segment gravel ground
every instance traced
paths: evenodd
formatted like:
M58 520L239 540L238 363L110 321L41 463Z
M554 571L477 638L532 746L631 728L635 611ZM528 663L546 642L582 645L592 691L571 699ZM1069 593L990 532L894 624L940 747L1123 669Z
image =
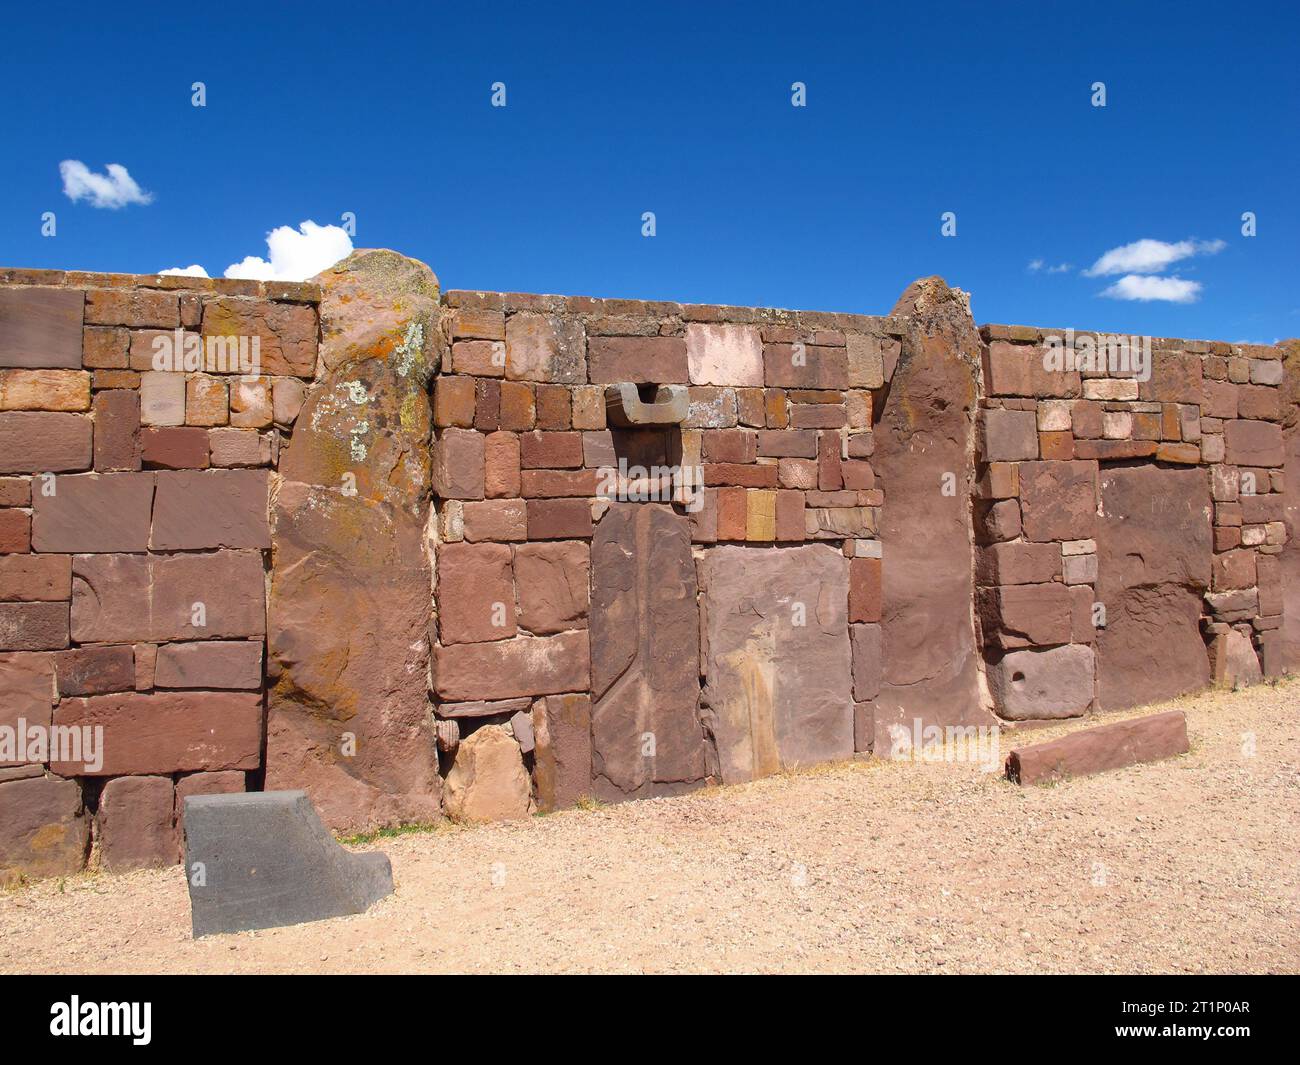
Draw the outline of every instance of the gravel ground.
M1187 710L1193 751L1181 758L1047 787L1020 789L969 764L853 762L683 797L575 811L475 829L450 827L377 841L392 858L397 892L363 915L268 931L190 939L186 888L179 867L112 877L89 874L0 894L0 972L680 972L684 971L1111 972L1298 972L1300 956L1300 681L1231 694L1196 695L1169 705ZM1003 748L1058 736L1076 725L1003 735Z

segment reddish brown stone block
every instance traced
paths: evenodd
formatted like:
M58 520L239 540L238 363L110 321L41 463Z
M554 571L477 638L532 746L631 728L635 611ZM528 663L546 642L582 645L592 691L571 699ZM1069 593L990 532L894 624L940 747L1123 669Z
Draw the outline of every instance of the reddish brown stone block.
M995 646L1007 649L1035 646L1049 646L1071 642L1072 620L1069 590L1060 583L1005 586L983 590L976 595L986 639Z
M1155 456L1158 446L1154 440L1116 440L1075 440L1075 459L1110 461Z
M593 523L590 503L584 499L536 499L527 501L527 527L529 540L588 538L592 535Z
M583 466L583 455L582 436L577 432L553 432L534 431L520 434L520 461L523 469L575 469Z
M752 463L758 454L757 437L754 432L742 429L704 430L702 437L703 457L705 461L713 463Z
M521 494L528 498L594 497L597 491L597 471L593 469L575 470L523 470L521 477Z
M458 374L465 374L480 377L502 377L505 372L505 346L500 341L478 340L468 340L455 342L452 347L452 369Z
M436 379L434 391L434 424L440 428L451 426L469 428L474 425L475 411L475 381L473 377L457 376L443 376Z
M78 414L21 411L0 413L0 473L55 473L90 469L92 462L92 422L89 417Z
M977 580L981 585L988 586L1044 583L1060 578L1062 573L1061 549L1057 543L1036 543L1017 542L992 544L977 553Z
M124 328L94 327L87 326L84 331L82 365L89 369L124 369L128 367L127 347L129 334Z
M1099 439L1103 434L1102 403L1093 401L1081 400L1071 404L1071 429L1076 440Z
M737 486L755 488L776 488L778 483L778 466L723 463L705 463L703 467L704 485L709 486Z
M985 409L979 415L981 459L986 462L1031 460L1038 458L1038 439L1036 414L1032 411Z
M527 534L526 505L522 499L489 499L482 501L466 502L463 508L463 530L465 540L472 543L484 541L506 542L526 540Z
M1067 462L1025 462L1020 467L1020 494L1023 526L1026 540L1041 541L1092 538L1096 527L1097 493L1095 464L1079 460Z
M533 387L525 382L505 381L501 385L500 412L499 423L501 429L516 432L530 430L534 427L536 418L535 397Z
M157 473L153 512L153 524L149 547L156 551L197 550L220 548L269 548L271 544L268 515L269 474L266 470L165 471Z
M848 358L846 348L796 343L790 344L783 343L765 344L763 349L764 381L767 386L819 389L845 389L849 388Z
M150 620L152 639L158 641L262 636L266 632L266 619L263 560L260 552L253 550L228 550L214 553L157 556L151 559L152 585ZM82 572L79 559L74 561L74 573Z
M83 292L69 289L0 287L0 367L23 367L80 368L82 355Z
M685 339L678 337L590 337L588 346L591 383L602 384L627 382L664 384L673 383L687 383L689 378L687 354Z
M246 640L226 641L210 641L170 643L158 648L155 660L155 683L158 688L228 690L260 690L263 678L263 644L259 641Z
M814 460L782 458L778 460L778 485L783 488L806 490L814 490L818 488L818 463Z
M1037 784L1104 771L1187 753L1189 745L1184 714L1180 710L1128 720L1079 731L1050 742L1012 749L1007 759L1006 776L1014 783L1025 785Z
M818 454L818 433L808 430L765 430L757 433L756 454L760 456L783 458L787 457L816 458ZM753 461L753 455L742 461Z
M765 394L766 426L770 429L785 429L789 423L786 393L781 389L766 389Z
M56 554L46 555L15 554L0 558L0 601L41 602L68 600L71 595L71 556Z
M569 807L592 793L591 705L587 694L550 695L533 703L532 719L535 738L534 761L534 775L539 809L545 811Z
M1234 465L1257 467L1281 467L1285 461L1281 427L1268 422L1251 420L1233 420L1225 423L1224 432L1227 462Z
M202 329L203 337L240 337L259 338L260 372L272 376L313 377L316 368L318 323L316 310L312 306L222 297L204 303Z
M31 517L26 511L13 509L0 510L0 554L12 554L27 553L31 548Z
M840 468L843 484L845 489L864 492L873 490L876 484L873 468L869 462L849 460L840 462Z
M135 672L133 648L128 645L83 647L57 652L54 656L59 696L84 696L133 690L135 680Z
M528 311L511 315L505 324L506 374L509 379L570 384L581 384L587 380L585 351L585 331L581 321L571 318L557 317Z
M134 288L93 290L86 294L84 320L87 325L100 325L175 329L181 326L178 296L174 293Z
M724 487L717 490L717 540L721 541L744 540L746 536L747 522L747 504L745 488L739 487Z
M436 695L443 700L503 699L531 695L548 695L588 689L590 677L590 659L587 631L573 631L545 637L522 636L512 640L435 647L434 681Z
M201 427L160 427L142 429L140 436L141 458L144 466L168 469L206 469L210 464L209 432Z
M1251 549L1225 551L1214 556L1212 566L1212 590L1217 591L1253 588L1256 584L1256 553Z
M839 435L831 433L821 433L818 440L818 488L823 491L835 491L844 487Z
M31 496L31 479L25 478L0 478L0 507L25 507L30 504Z
M775 537L777 541L800 542L805 539L804 493L796 490L779 490L776 494L776 516Z
M442 644L466 643L510 639L517 632L515 597L510 546L493 543L450 543L440 547L437 559L438 632Z
M514 564L518 590L520 627L536 635L544 635L574 629L586 628L589 599L590 548L585 542L565 541L521 545L515 549Z
M1039 433L1039 450L1041 458L1045 460L1068 461L1074 457L1074 440L1071 431L1050 431Z
M855 558L849 560L849 622L879 622L881 618L882 570L882 559L869 557Z
M1139 383L1139 395L1142 400L1151 400L1193 404L1201 404L1203 397L1203 371L1202 360L1198 354L1158 351L1154 353L1150 379Z
M517 497L521 491L521 461L519 437L513 433L497 432L485 436L485 493L488 498Z
M39 776L0 782L0 808L5 812L0 824L0 884L7 884L20 878L71 875L84 867L89 849L89 822L83 807L80 787L77 782Z
M33 544L36 551L89 553L94 552L135 552L147 549L155 474L146 472L65 476L54 479L52 493L38 492L33 499Z
M94 464L96 471L135 471L141 469L140 414L140 402L138 393L130 390L110 390L97 393L94 400Z
M443 431L434 448L432 479L435 492L444 499L481 499L485 497L486 455L486 439L484 434L469 430L450 428Z
M13 602L0 604L0 651L30 651L63 649L69 646L69 604L62 602Z
M102 765L96 767L81 761L51 762L51 769L62 776L110 776L164 774L190 770L257 769L260 761L262 722L262 701L259 692L190 692L122 693L64 700L55 712L55 725L103 728Z
M543 430L567 430L571 428L572 416L571 388L561 385L540 384L536 387L537 427Z
M501 384L498 380L481 378L475 381L475 402L473 427L480 432L492 432L498 430L500 423Z
M1201 449L1196 443L1177 443L1171 442L1159 444L1156 451L1156 460L1163 462L1194 465L1199 463L1201 459Z
M1081 390L1079 371L1048 369L1044 366L1044 350L1036 345L1013 344L1003 341L994 341L988 345L984 360L986 386L990 395L1030 397L1077 397Z

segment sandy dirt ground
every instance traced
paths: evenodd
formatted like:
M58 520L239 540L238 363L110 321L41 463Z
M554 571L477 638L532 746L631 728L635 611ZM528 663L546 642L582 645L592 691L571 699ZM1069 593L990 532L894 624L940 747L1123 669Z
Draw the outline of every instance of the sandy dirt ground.
M1187 711L1192 748L1188 756L1046 787L1018 788L974 765L870 762L836 765L677 798L581 810L479 828L448 827L374 842L392 858L397 891L365 914L288 928L191 940L186 887L179 867L112 877L92 873L0 893L0 972L918 972L1300 972L1300 681L1231 694L1199 695L1169 704ZM1002 735L1002 749L1063 734L1077 725Z

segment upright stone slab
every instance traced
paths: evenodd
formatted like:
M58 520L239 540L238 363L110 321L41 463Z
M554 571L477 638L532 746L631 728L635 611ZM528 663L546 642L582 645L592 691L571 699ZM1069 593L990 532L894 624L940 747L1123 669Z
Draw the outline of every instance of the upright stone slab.
M611 800L676 793L699 784L706 775L705 740L699 717L699 620L696 602L696 582L688 521L664 505L616 502L599 522L592 545L592 598L590 623L592 680L591 718L593 794Z
M1284 482L1286 486L1284 513L1287 535L1280 557L1280 565L1283 587L1283 615L1280 664L1283 669L1294 672L1300 670L1300 340L1289 340L1280 345L1285 354L1283 365L1284 375L1281 386L1284 448Z
M266 779L267 788L304 788L334 829L365 830L402 821L429 821L439 815L439 780L426 689L431 584L424 535L429 506L431 412L427 386L440 361L437 280L427 267L389 251L359 251L318 277L324 291L321 313L323 378L312 386L281 464L279 486L273 490L273 552L268 635L269 700Z
M1136 466L1102 469L1099 480L1103 516L1097 525L1098 578L1095 596L1105 608L1105 625L1096 629L1097 701L1101 710L1115 710L1161 701L1210 684L1209 660L1200 630L1202 596L1209 583L1212 552L1211 500L1204 470Z
M910 317L910 325L874 431L876 446L873 465L888 498L878 525L883 546L883 678L874 716L878 745L889 749L888 726L921 720L923 725L993 725L996 719L981 705L972 603L974 594L970 497L974 484L974 413L982 346L964 296L936 277L916 281L903 295L892 313Z
M705 720L715 739L721 778L726 783L749 780L787 769L824 761L850 759L854 752L852 673L847 613L848 561L838 549L825 545L773 548L722 546L708 550L701 564L706 651Z
M193 936L283 926L359 913L394 891L388 856L377 852L350 854L333 839L303 791L194 795L183 802L185 870L190 893Z

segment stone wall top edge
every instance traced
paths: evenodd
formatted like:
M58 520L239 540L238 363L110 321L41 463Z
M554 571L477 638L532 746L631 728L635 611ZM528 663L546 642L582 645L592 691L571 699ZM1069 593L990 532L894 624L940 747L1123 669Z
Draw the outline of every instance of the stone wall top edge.
M284 302L319 303L322 297L321 287L313 282L289 282L226 278L208 278L188 276L13 268L0 267L0 286L21 286L107 289L133 288L152 289L215 295L250 297Z
M775 324L804 325L816 328L866 329L901 335L906 319L900 316L763 307L687 303L623 298L462 290L445 290L442 301L448 308L512 313L527 312L586 315L679 317L685 322L731 324Z
M1151 336L1151 343L1154 350L1175 350L1191 353L1224 355L1257 353L1257 357L1276 358L1281 349L1275 345L1261 345L1202 339ZM1025 343L1037 343L1049 336L1065 336L1067 327L1046 327L993 323L983 323L978 327L985 342L998 340ZM1141 336L1146 334L1109 330L1070 329L1074 337Z

